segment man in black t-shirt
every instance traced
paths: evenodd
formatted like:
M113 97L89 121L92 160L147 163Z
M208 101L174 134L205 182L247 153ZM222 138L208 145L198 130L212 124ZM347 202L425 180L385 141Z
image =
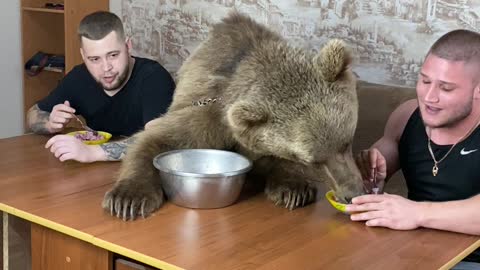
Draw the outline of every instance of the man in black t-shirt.
M75 114L83 116L90 128L96 130L109 132L115 136L130 136L134 133L144 128L149 121L160 116L166 112L172 100L175 84L169 73L157 62L143 58L130 56L131 41L125 37L122 23L118 17L112 13L103 11L93 13L85 17L79 25L78 34L81 41L81 53L84 63L73 68L53 91L45 98L41 100L28 111L27 117L29 126L34 133L45 134L60 133L73 118ZM131 139L109 143L98 146L88 146L71 136L63 135L56 135L47 142L46 146L60 161L75 160L82 162L90 162L106 160L118 160L122 158Z
M363 195L352 199L352 204L347 206L347 212L354 212L350 219L358 221L365 221L367 226L378 226L401 230L409 230L423 227L475 235L480 235L480 100L480 33L464 30L454 30L444 35L433 44L422 65L416 88L417 99L408 101L399 106L388 119L383 136L369 149L361 152L357 161L364 179L376 179L381 184L398 170L402 169L408 188L408 199L393 194ZM480 269L480 249L466 257L466 261L457 265L452 269Z

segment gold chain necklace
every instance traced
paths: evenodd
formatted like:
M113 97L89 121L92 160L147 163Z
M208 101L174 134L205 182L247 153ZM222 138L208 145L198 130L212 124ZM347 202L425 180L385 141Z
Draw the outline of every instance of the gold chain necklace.
M469 132L460 138L456 143L452 145L445 155L439 160L437 161L434 155L431 145L431 128L430 130L430 134L426 134L428 135L428 149L431 156L434 162L434 164L432 168L432 175L435 176L437 175L439 170L438 165L441 162L446 158L457 144L466 138L471 135L471 134L480 123L480 119L469 131Z
M215 97L217 98L209 98L201 100L196 101L192 101L192 105L195 106L204 106L218 102L222 100L222 98L218 97L219 98Z

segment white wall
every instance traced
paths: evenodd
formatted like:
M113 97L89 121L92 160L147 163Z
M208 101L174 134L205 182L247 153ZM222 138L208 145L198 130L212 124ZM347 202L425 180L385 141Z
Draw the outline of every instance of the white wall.
M110 11L114 13L121 18L122 18L121 7L122 0L110 0Z
M0 10L0 35L3 39L0 43L0 59L2 59L0 66L0 138L15 136L23 133L23 105L22 82L23 66L21 62L21 45L20 22L20 0L2 1L2 7Z

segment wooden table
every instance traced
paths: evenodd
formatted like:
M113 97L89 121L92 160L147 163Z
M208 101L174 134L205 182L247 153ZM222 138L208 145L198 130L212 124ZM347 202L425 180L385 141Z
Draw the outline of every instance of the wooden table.
M112 185L119 163L106 163L82 164L74 162L61 163L43 147L48 137L31 135L0 140L0 211L31 221L32 269L112 269L112 258L116 253L154 267L164 269L380 269L428 269L449 268L480 245L479 237L427 229L403 231L366 227L363 223L350 221L347 215L336 212L325 200L301 209L290 211L275 206L261 193L243 197L238 203L227 208L212 210L198 210L186 209L167 203L151 217L130 222L125 222L104 213L100 206L104 194Z

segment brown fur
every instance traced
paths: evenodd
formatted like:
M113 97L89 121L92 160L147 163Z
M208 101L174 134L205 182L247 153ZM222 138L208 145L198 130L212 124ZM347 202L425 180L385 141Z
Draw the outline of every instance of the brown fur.
M363 193L361 177L352 157L351 146L357 121L358 107L354 76L348 66L352 57L342 41L333 40L323 47L318 55L312 55L298 48L291 47L278 35L248 18L237 13L232 13L221 22L213 26L208 37L182 66L179 72L179 80L173 102L167 114L155 120L150 128L137 134L135 144L131 146L123 162L118 180L113 188L105 196L103 207L115 215L128 219L150 214L162 205L164 198L158 174L152 164L153 157L160 153L174 149L197 148L209 148L234 150L249 157L266 178L266 195L276 204L292 209L315 201L317 187L325 178L336 191L337 197L344 200ZM192 106L192 102L204 100L210 98L221 98L220 101L204 106Z

